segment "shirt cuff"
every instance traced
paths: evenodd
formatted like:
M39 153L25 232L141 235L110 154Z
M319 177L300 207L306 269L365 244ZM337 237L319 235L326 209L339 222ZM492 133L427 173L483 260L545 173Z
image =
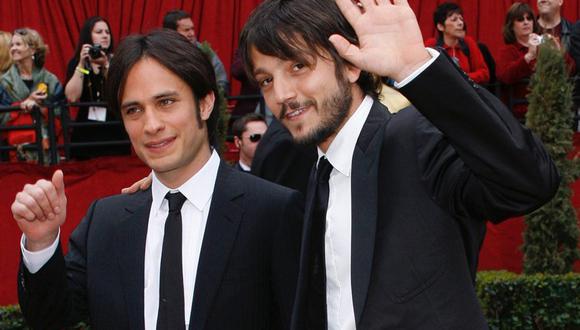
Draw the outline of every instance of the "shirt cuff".
M29 272L33 274L39 271L50 259L54 254L57 248L60 237L60 228L58 234L52 245L42 250L32 252L27 250L25 247L26 238L24 234L22 235L20 244L21 248L23 262Z
M426 50L430 53L431 57L431 59L425 63L406 78L403 81L394 83L394 87L398 89L403 87L409 83L416 77L420 74L435 61L440 54L439 51L436 50L432 48L426 48Z

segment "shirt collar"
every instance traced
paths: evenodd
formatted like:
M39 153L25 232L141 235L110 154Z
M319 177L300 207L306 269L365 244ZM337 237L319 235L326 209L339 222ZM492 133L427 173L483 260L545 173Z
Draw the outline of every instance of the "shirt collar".
M247 172L251 171L251 167L247 165L240 160L239 159L239 164L241 168L245 171L249 171Z
M199 211L203 210L212 196L220 162L220 159L216 151L212 151L210 158L199 171L190 178L181 186L176 189L171 189L167 187L159 181L154 172L152 172L152 208L157 211L161 210L167 192L172 191L180 191Z
M328 149L326 155L318 148L318 157L326 156L331 165L339 172L346 176L350 176L352 164L352 160L356 143L364 125L374 101L371 97L367 95L333 140Z

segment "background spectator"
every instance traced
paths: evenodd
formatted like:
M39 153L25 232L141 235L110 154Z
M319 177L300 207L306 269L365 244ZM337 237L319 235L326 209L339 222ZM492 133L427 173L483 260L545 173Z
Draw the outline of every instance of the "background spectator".
M538 51L538 46L541 40L540 36L538 35L539 27L533 12L530 6L524 3L516 2L511 6L506 15L505 22L503 28L503 36L505 44L500 50L498 61L497 72L498 79L503 83L509 85L506 91L504 89L504 100L510 105L512 105L512 111L516 117L523 120L524 116L527 111L527 103L525 100L528 90L528 80L533 73ZM573 70L574 64L571 58L567 57L568 64Z
M237 148L239 148L239 160L235 167L240 170L247 172L250 172L256 148L267 129L267 125L263 116L255 113L249 113L238 119L233 123L232 130L234 137L234 142Z
M202 48L202 44L196 39L195 28L191 16L184 11L180 10L173 10L166 13L163 19L163 28L173 29L188 39L191 43L195 44L198 48ZM225 68L222 62L214 51L208 47L210 59L215 71L218 87L220 87L227 96L230 92L230 86Z
M231 72L233 77L237 79L241 84L240 95L260 95L260 91L258 87L247 75L244 68L241 57L238 50L236 50L231 68ZM255 112L256 108L258 104L258 100L252 99L250 100L237 100L234 108L232 112L232 116L242 116L248 113Z
M10 54L10 46L12 35L8 32L0 31L0 77L9 69L12 64L12 60Z
M457 4L447 2L438 6L433 15L433 19L438 33L438 38L432 38L426 41L426 46L431 47L437 46L445 50L458 66L476 83L483 84L489 82L489 72L482 54L475 40L466 35L466 27L463 16L463 11Z
M55 75L44 69L45 57L48 49L39 33L35 30L28 28L22 28L14 31L11 42L10 54L14 63L2 77L0 84L6 93L2 105L20 105L23 111L0 114L0 124L15 125L32 124L32 118L30 114L34 107L41 107L47 103L57 103L64 100L63 88ZM17 145L34 142L37 134L32 130L12 131L7 133L8 144ZM48 148L47 109L42 107L42 136L45 154ZM28 160L37 160L37 152L19 152L19 157ZM54 107L56 114L60 114L60 107ZM48 156L43 159L48 160Z
M104 101L105 84L110 60L113 54L114 43L108 22L100 16L94 16L86 20L80 32L79 40L76 46L74 56L69 62L67 70L67 83L65 89L66 96L70 102L97 102ZM94 127L77 127L72 130L71 137L71 142L96 142L120 140L128 139L122 126ZM121 155L130 153L130 146L121 146L76 147L71 149L71 158L82 160L104 155ZM79 108L75 122L108 122L120 120L116 114L105 107L87 106Z

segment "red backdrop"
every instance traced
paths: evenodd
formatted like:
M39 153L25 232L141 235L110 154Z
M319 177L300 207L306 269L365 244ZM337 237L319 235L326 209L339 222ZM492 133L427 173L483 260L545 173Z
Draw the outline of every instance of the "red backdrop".
M47 60L47 68L64 80L67 62L71 58L78 36L80 27L86 18L95 15L101 15L109 20L116 43L123 37L132 33L145 32L160 25L165 12L171 9L179 8L191 13L199 40L207 40L216 51L229 72L234 51L237 47L237 38L245 21L252 10L261 0L255 0L97 0L3 0L1 8L2 18L0 22L0 30L12 31L16 28L26 26L37 29L50 47L50 53ZM501 29L506 11L515 0L456 0L464 9L468 33L488 45L493 54L497 54L497 50L502 44ZM444 0L408 0L418 18L424 37L433 37L435 32L432 20L433 9ZM579 0L565 0L563 10L564 17L574 21L580 16ZM535 8L536 0L523 0L529 3ZM234 81L234 94L238 92L239 85Z
M51 51L47 60L47 68L62 79L78 37L78 30L87 17L100 14L109 20L117 45L120 38L132 33L145 32L160 25L163 15L169 9L180 8L191 13L200 39L209 41L229 70L240 30L251 11L260 1L256 0L198 0L194 1L176 0L28 0L10 1L2 1L1 11L0 30L11 31L19 27L28 26L41 32ZM65 172L65 181L69 198L69 220L63 228L63 239L65 239L84 214L90 202L96 198L116 193L123 187L145 175L149 170L137 160L130 158L122 161L107 158L89 162L64 164L60 166ZM10 205L16 193L25 183L48 177L54 169L23 164L0 164L0 305L16 303L16 271L19 252L19 231L10 214ZM507 269L515 271L521 270L521 240L522 220L518 219L498 226L490 226L480 261L480 269ZM506 10L515 1L509 0L463 0L458 2L464 9L469 34L486 43L495 55L502 43L501 28ZM425 38L433 36L432 11L442 0L409 0L418 18ZM580 16L580 6L577 1L566 0L564 6L564 16L574 21ZM580 191L580 184L576 183L574 191ZM575 198L575 206L580 205L580 198ZM529 0L525 2L535 5L536 1ZM234 92L238 88L234 81Z

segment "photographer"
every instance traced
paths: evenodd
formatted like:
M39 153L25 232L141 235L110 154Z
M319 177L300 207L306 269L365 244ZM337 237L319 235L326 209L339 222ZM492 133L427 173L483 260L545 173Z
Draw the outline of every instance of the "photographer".
M100 16L95 16L87 19L82 27L73 58L69 62L67 72L67 81L65 89L65 95L70 102L99 102L105 100L104 91L110 59L113 53L113 39L108 22ZM127 139L124 129L120 126L96 127L78 127L73 129L71 133L71 142L93 142L110 141ZM71 149L71 157L80 160L87 159L103 155L117 155L128 154L130 150L129 146L100 146L98 147L77 147ZM120 120L113 112L104 107L91 106L87 107L80 107L75 122L107 122Z

